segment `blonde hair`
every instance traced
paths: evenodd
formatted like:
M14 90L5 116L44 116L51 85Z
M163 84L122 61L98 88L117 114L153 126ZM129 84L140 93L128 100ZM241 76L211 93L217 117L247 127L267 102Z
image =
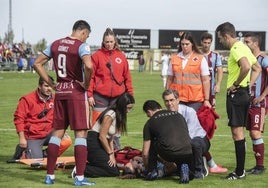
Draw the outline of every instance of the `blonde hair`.
M104 41L106 36L113 36L115 41L115 44L114 49L116 49L120 50L120 49L117 38L116 38L115 34L111 28L107 28L103 35L102 43L102 47L106 47L104 45Z

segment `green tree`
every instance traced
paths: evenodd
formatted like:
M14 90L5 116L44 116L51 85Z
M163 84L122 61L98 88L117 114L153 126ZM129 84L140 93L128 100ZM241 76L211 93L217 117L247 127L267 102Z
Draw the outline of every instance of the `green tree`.
M34 46L33 48L35 53L40 52L42 52L44 49L45 51L45 49L47 46L47 42L44 38L42 39L35 45Z
M13 41L15 36L13 30L12 30L9 32L5 33L4 40L5 43L6 41L11 44L13 44Z

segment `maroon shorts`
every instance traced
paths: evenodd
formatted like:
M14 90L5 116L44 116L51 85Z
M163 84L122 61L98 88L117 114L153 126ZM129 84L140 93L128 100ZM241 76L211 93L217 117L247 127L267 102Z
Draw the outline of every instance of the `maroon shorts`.
M90 128L89 113L89 106L88 101L78 100L55 100L54 105L54 116L53 127L56 129L67 129L70 124L70 130L86 130Z
M264 131L264 127L265 119L266 110L265 108L255 107L250 107L249 110L248 116L248 120L246 129L249 130L255 130L263 132Z

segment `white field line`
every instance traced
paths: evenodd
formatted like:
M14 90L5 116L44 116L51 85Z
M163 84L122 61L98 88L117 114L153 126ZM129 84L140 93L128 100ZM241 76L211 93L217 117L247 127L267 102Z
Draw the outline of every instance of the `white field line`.
M126 134L133 135L142 135L142 132L138 132L132 131L130 133L130 131ZM214 137L231 137L231 135L225 135L215 134ZM11 129L13 128L8 129L4 129L0 128L0 132L3 131L16 131L16 129ZM262 137L267 138L268 138L268 136L263 135Z

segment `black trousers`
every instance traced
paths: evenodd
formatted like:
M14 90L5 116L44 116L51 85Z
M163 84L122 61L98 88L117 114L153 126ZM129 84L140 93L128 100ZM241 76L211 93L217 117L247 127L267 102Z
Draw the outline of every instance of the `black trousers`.
M207 152L209 150L210 146L210 142L206 136L204 138L198 137L196 137L192 139L191 140L192 147L194 159L194 171L201 171L203 168L203 154Z
M186 154L170 151L168 151L161 147L161 145L157 142L152 142L151 146L150 147L149 154L148 167L148 171L153 171L151 170L156 169L157 165L158 156L162 158L164 160L168 162L175 162L179 171L181 164L183 164L184 163L189 165L190 169L192 168L193 162L192 164L193 158L193 157L192 153Z
M110 177L119 176L119 171L117 167L112 167L108 166L109 156L104 149L98 137L99 137L99 133L98 133L94 131L90 131L88 132L87 141L88 154L87 156L88 164L87 162L86 168L84 174L87 177Z

